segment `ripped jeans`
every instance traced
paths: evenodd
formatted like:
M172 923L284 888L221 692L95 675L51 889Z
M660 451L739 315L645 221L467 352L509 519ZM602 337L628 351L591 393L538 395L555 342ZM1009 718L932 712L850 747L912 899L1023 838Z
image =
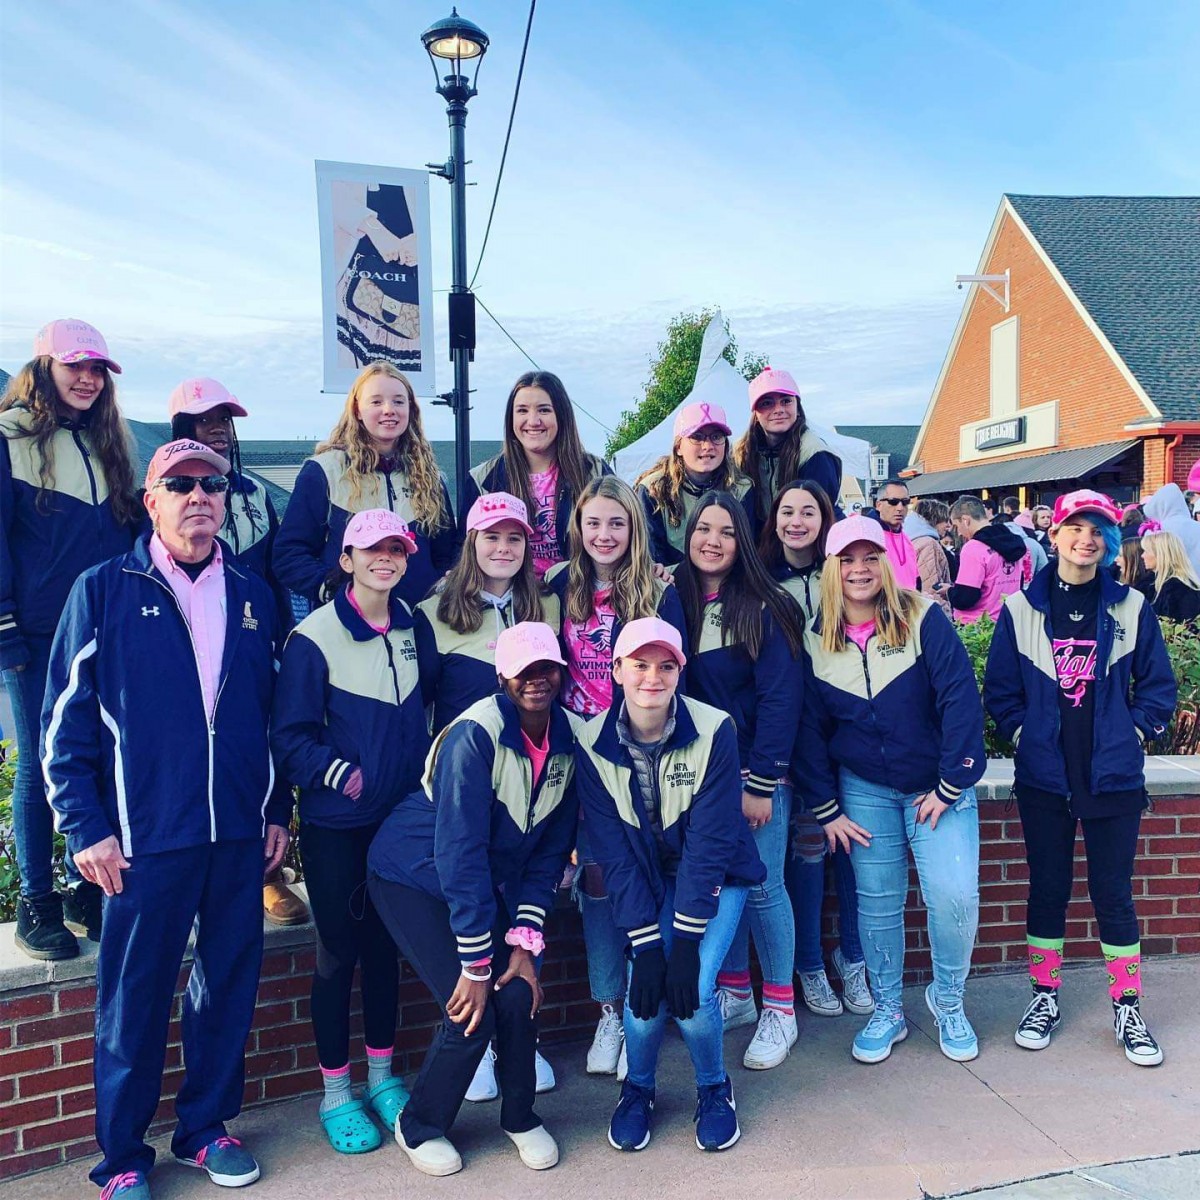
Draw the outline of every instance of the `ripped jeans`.
M916 823L915 795L862 779L843 767L840 773L840 799L844 812L873 835L869 848L855 844L851 853L858 889L859 929L876 1004L882 1011L901 1012L905 939L904 914L908 885L908 853L911 848L927 913L936 1004L947 1012L961 1006L978 923L979 832L977 798L971 787L940 818L936 830Z

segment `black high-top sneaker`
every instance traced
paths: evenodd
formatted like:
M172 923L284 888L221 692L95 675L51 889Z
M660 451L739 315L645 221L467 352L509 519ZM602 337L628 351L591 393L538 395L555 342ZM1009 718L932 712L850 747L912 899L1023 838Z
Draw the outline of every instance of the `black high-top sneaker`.
M1140 1066L1156 1066L1163 1062L1163 1052L1149 1031L1140 1010L1139 997L1134 996L1113 1002L1115 1036L1118 1043L1123 1045L1126 1059Z
M69 930L94 942L99 942L102 922L103 890L96 884L84 880L79 883L68 887L63 907L64 911L64 923Z
M1015 1041L1021 1047L1032 1050L1041 1050L1050 1044L1051 1036L1061 1022L1056 989L1035 986L1033 997L1018 1024L1015 1034Z
M79 948L75 938L64 926L62 896L55 891L41 896L31 897L21 896L18 901L15 943L30 957L39 960L60 960L78 957Z

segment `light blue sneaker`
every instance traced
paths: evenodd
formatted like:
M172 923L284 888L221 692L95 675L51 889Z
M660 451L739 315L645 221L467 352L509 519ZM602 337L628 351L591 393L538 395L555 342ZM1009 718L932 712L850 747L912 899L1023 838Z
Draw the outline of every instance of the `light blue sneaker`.
M977 1037L960 1003L955 1009L949 1011L939 1008L934 998L934 983L930 983L925 990L925 1001L938 1026L940 1047L943 1054L954 1062L968 1062L978 1057L979 1050Z
M902 1011L890 1012L877 1007L867 1025L855 1036L852 1047L852 1056L858 1061L871 1064L881 1062L888 1058L894 1045L905 1040L909 1034Z

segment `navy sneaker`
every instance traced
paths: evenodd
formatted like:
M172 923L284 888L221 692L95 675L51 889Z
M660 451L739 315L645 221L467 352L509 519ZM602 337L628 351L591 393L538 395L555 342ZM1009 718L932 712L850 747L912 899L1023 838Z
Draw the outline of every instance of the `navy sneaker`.
M184 1165L206 1170L212 1182L223 1187L242 1187L254 1182L260 1177L260 1168L251 1154L243 1148L239 1140L228 1136L222 1136L205 1146L192 1159L184 1158L177 1159Z
M720 1151L732 1146L740 1139L740 1130L737 1120L731 1080L727 1075L723 1083L697 1088L697 1106L694 1120L697 1126L696 1139L697 1145L701 1150Z
M611 1120L608 1135L609 1142L614 1148L625 1151L640 1151L649 1144L651 1137L651 1119L655 1102L655 1092L653 1088L642 1088L626 1079L623 1084L619 1102Z

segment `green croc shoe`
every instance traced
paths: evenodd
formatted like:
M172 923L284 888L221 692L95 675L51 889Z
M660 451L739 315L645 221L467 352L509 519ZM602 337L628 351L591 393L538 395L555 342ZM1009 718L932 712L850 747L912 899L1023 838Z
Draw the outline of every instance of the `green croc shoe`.
M319 1114L328 1139L333 1149L342 1154L356 1154L368 1152L379 1148L382 1143L380 1131L371 1120L361 1099L355 1098Z
M367 1088L363 1096L367 1104L387 1129L394 1130L396 1120L411 1097L400 1078L392 1077L371 1088Z

